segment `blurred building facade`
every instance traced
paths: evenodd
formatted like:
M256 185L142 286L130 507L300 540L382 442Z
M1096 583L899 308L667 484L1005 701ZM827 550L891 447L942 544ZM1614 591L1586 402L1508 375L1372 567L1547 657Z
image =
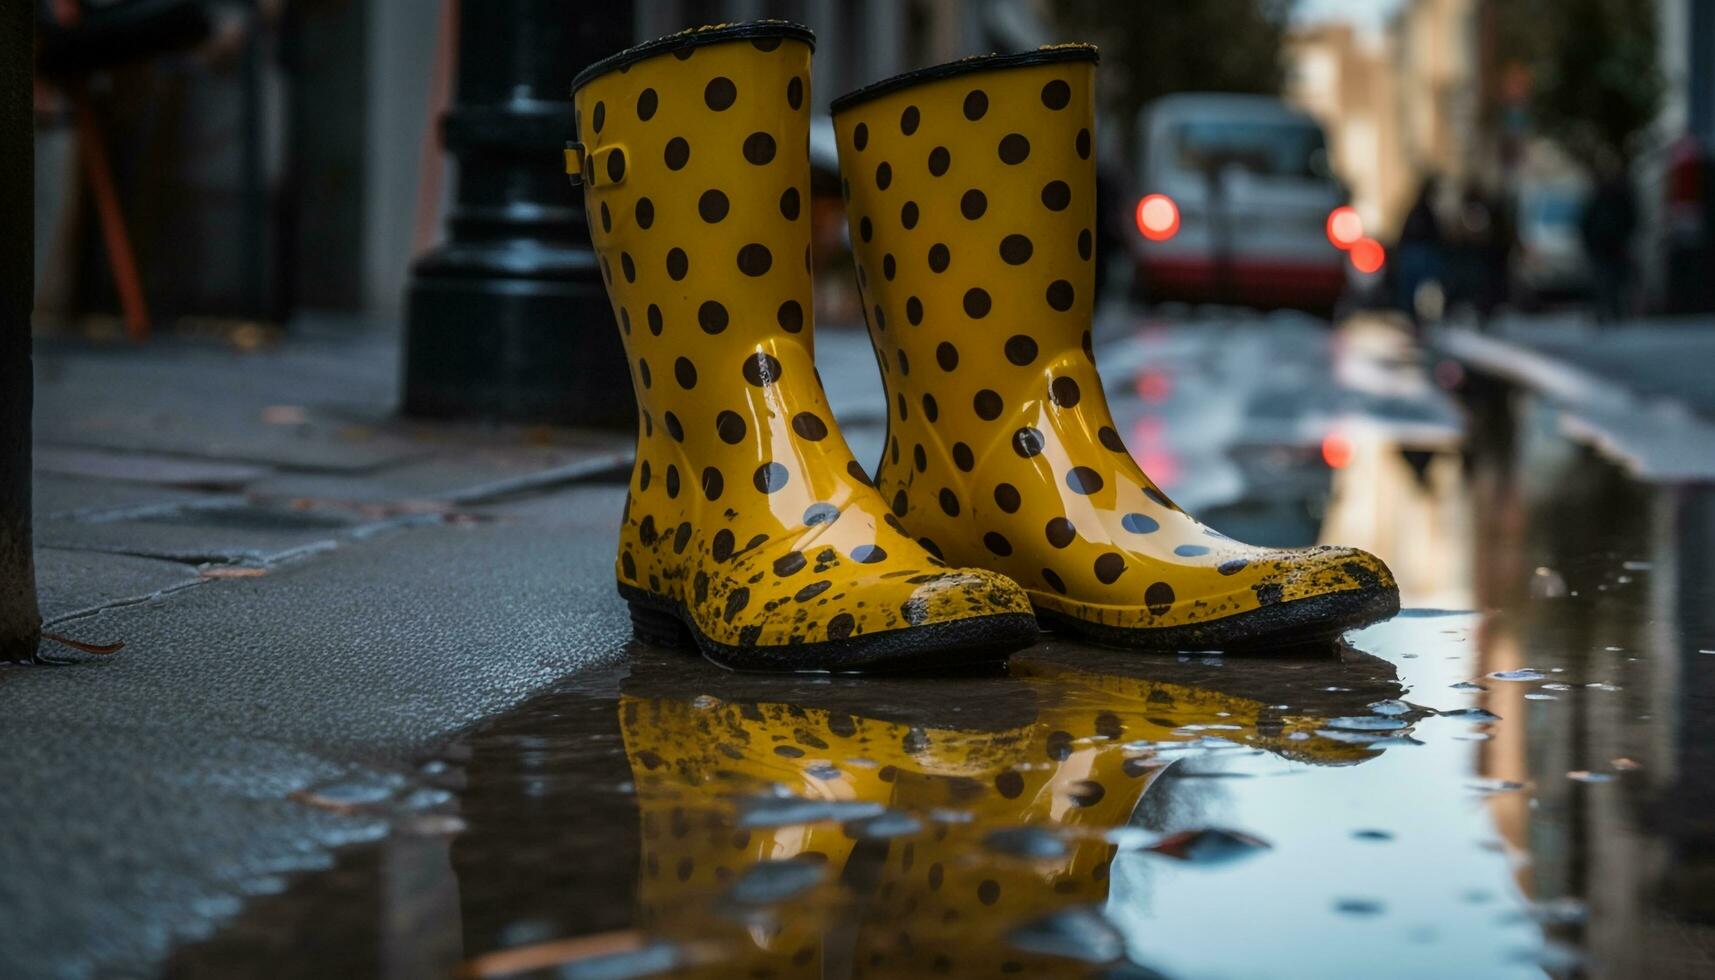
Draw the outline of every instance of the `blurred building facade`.
M1477 24L1480 0L1408 0L1390 21L1383 36L1370 36L1346 23L1309 24L1294 31L1287 41L1287 99L1314 115L1328 131L1337 171L1352 189L1353 201L1368 228L1389 237L1396 232L1423 178L1432 172L1455 184L1472 179L1482 168L1479 94L1482 90Z
M1289 34L1286 46L1288 64L1286 98L1315 117L1327 131L1334 168L1351 190L1353 203L1368 230L1393 226L1403 195L1410 195L1414 166L1406 157L1399 113L1395 112L1397 76L1382 47L1363 37L1353 25L1342 23L1311 25Z
M437 241L455 178L438 141L439 119L454 90L452 0L273 0L224 12L209 43L115 68L94 90L146 292L160 320L204 316L283 320L305 311L334 311L387 320L400 317L409 263ZM808 24L819 36L812 96L820 118L833 97L891 74L976 53L1030 48L1053 40L1049 0L639 0L630 4L637 41L705 24L775 17ZM71 113L50 89L38 99L36 141L38 322L101 316L115 307L99 239L78 179L79 159ZM245 191L260 183L262 201ZM246 152L259 161L247 174Z
M1404 0L1378 36L1343 22L1311 23L1296 28L1287 41L1287 98L1316 116L1328 130L1339 172L1352 188L1354 202L1370 227L1387 236L1396 231L1423 176L1434 173L1451 186L1474 184L1496 189L1523 180L1551 182L1582 179L1571 161L1529 129L1530 76L1496 40L1495 5L1506 0ZM1686 134L1715 147L1715 5L1705 0L1655 0L1658 24L1658 61L1666 89L1661 111L1638 149L1638 183L1646 214L1659 189L1661 165L1655 160Z

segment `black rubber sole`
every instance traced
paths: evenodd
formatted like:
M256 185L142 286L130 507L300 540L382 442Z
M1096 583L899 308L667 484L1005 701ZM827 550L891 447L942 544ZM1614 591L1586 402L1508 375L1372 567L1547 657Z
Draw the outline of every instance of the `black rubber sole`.
M1034 644L1041 634L1036 618L1028 613L997 614L853 636L839 640L776 646L735 646L715 642L698 630L682 606L672 600L618 582L618 592L628 603L634 636L642 642L658 646L697 650L705 659L728 670L753 672L918 673L966 669L976 665L1002 663L1011 653Z
M1397 590L1377 587L1342 591L1272 605L1201 624L1159 628L1125 628L1092 623L1038 606L1036 614L1044 626L1061 634L1110 647L1155 652L1191 650L1219 650L1238 653L1277 652L1330 643L1348 631L1393 617L1400 609Z

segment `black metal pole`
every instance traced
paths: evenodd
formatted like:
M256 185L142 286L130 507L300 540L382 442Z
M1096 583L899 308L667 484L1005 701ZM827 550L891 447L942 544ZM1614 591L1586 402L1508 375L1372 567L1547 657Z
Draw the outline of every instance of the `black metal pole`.
M264 129L262 87L263 61L262 43L263 17L253 3L244 12L244 35L240 66L241 118L241 210L240 221L241 249L241 299L246 317L263 318L272 312L266 279L267 259L267 202L263 164Z
M447 149L457 158L458 187L445 243L415 263L407 294L403 408L407 414L429 417L470 417L622 426L634 423L635 410L623 353L582 214L582 199L565 176L561 149L573 135L569 83L581 66L630 44L633 28L632 2L577 3L566 0L463 0L458 17L457 95L442 124Z
M0 234L0 661L28 660L35 656L41 627L34 572L31 530L31 430L32 384L30 318L33 305L33 165L32 84L34 4L13 2L0 8L0 215L5 215L5 231Z

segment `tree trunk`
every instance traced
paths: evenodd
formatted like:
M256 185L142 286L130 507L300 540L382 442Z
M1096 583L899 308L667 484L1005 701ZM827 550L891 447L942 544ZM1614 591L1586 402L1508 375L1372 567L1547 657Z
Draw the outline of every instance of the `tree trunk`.
M30 318L33 305L33 164L32 83L34 3L0 3L0 217L0 334L0 660L24 660L35 655L42 625L37 603L31 537L31 441L32 373L30 357Z

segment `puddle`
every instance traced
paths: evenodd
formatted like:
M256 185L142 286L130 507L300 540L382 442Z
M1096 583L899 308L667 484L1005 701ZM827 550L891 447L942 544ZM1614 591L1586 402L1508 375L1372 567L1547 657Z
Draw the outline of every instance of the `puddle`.
M1469 708L1472 694L1448 689L1466 667L1433 655L1401 661L1399 651L1426 651L1477 628L1475 616L1405 618L1358 636L1358 647L1307 659L1180 661L1046 642L998 673L932 680L784 679L730 675L681 655L639 648L610 699L571 694L542 698L468 737L419 773L426 783L453 787L462 833L398 838L280 896L260 899L220 939L181 951L173 972L193 976L231 968L259 938L293 949L279 909L309 906L356 933L304 971L384 966L390 950L441 946L434 972L585 969L616 977L686 971L723 975L1080 975L1128 962L1174 975L1255 973L1294 935L1339 936L1299 949L1308 975L1355 964L1400 942L1401 931L1437 925L1443 938L1418 950L1453 971L1478 974L1510 950L1538 948L1542 934L1489 818L1467 790L1471 748L1449 738L1472 724L1435 713ZM1498 896L1480 910L1445 899L1477 888ZM375 794L325 792L356 811Z

